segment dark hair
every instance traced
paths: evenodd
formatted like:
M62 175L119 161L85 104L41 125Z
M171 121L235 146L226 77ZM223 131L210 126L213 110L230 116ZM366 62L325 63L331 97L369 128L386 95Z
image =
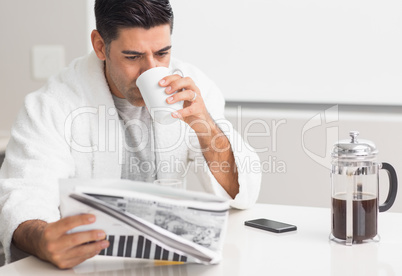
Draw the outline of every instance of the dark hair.
M166 24L170 24L171 33L173 29L173 12L169 0L95 0L95 7L96 27L104 41L108 52L110 43L118 37L119 29L124 28L140 27L146 29Z

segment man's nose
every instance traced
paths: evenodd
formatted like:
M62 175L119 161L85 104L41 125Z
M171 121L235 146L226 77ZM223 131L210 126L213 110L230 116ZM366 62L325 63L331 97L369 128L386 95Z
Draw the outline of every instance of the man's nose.
M152 68L157 67L157 63L155 59L152 57L147 57L144 61L144 63L142 67L141 74L146 71Z

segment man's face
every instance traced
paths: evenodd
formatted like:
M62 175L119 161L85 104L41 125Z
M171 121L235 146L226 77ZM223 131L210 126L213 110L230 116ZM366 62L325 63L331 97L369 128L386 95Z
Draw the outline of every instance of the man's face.
M144 106L145 104L140 92L135 83L140 74L151 68L163 66L168 67L170 62L171 50L171 44L170 25L167 24L151 28L147 30L142 28L130 28L120 29L119 34L117 39L111 42L109 50L109 54L106 58L105 63L105 72L106 78L112 93L118 97L127 99L132 105L139 106Z

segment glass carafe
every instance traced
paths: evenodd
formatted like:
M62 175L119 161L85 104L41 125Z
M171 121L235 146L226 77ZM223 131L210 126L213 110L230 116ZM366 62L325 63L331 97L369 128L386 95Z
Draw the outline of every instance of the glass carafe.
M331 199L332 225L330 239L337 242L349 245L371 241L379 241L379 236L377 232L378 212L383 212L391 208L395 200L397 192L397 178L395 170L389 163L377 163L376 159L378 151L373 143L367 140L357 140L359 134L356 130L350 132L351 139L340 141L334 145L332 156L331 187ZM389 178L389 192L385 204L379 205L379 169L387 171Z

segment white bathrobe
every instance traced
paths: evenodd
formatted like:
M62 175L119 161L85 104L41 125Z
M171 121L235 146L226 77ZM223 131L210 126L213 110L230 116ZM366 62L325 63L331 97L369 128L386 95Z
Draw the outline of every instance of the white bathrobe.
M85 57L74 60L71 64L57 75L50 78L47 84L39 90L28 95L11 132L11 139L6 150L6 158L0 172L0 236L5 252L7 263L11 260L10 246L13 232L24 221L35 219L53 222L60 218L59 210L58 179L69 178L121 178L122 167L122 154L124 136L111 94L104 75L104 64L92 53ZM199 89L210 114L229 138L239 171L240 192L231 202L231 206L240 209L247 208L256 202L259 193L261 178L258 157L233 129L230 123L224 119L224 100L222 94L212 81L196 68L172 58L171 67L180 69L185 75L192 77ZM182 164L187 164L192 161L202 160L203 168L196 164L197 174L207 191L225 197L230 198L213 176L205 164L197 138L191 128L181 120L169 125L155 124L155 146L158 150L158 160L171 165L173 161ZM185 168L178 166L177 170L158 171L158 178L182 178Z

